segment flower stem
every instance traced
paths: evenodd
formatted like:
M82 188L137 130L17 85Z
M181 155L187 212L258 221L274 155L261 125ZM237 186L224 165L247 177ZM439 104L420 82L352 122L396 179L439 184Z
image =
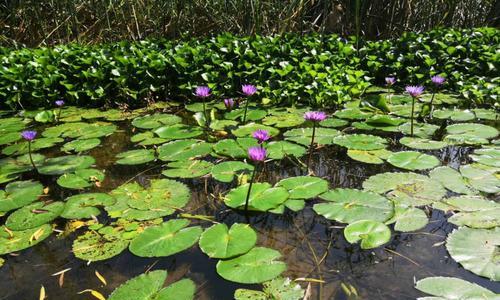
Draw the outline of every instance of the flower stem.
M203 109L205 120L205 127L208 127L208 118L206 108L205 100L206 99L202 98Z
M28 153L31 164L33 167L36 172L37 170L36 166L32 158L31 147L31 141L28 141Z
M259 164L256 164L252 173L252 175L246 197L244 210L245 212L246 215L248 211L248 205L251 191L252 187L256 172L258 165Z
M411 117L411 121L410 136L413 136L414 130L413 131L414 125L414 111L415 97L412 97L412 102Z
M60 121L61 110L63 109L59 108L57 118L57 122L55 123L59 123Z
M249 103L249 99L247 96L246 100L244 113L243 120L242 122L245 123L246 121L246 117Z
M433 101L435 96L435 92L433 92L430 103L430 107L429 118L432 119L433 117Z
M309 154L306 166L307 166L307 169L309 169L311 159L313 150L315 134L316 124L316 122L313 122L313 130L312 134L311 143L309 149Z

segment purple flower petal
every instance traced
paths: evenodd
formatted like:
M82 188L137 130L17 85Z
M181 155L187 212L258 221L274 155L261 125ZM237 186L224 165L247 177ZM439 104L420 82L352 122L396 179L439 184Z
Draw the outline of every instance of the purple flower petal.
M269 131L259 129L259 130L254 131L252 135L253 137L253 138L257 139L259 144L261 144L266 141L270 139L271 137L268 132Z
M30 141L34 140L37 134L37 132L36 131L32 131L28 130L29 131L23 131L21 134L22 138L26 140L26 141Z
M424 87L422 86L406 86L405 91L409 94L414 98L420 97L424 90Z
M325 112L317 111L309 111L311 112L306 112L304 115L304 119L308 121L319 122L324 120L328 117L327 116Z
M242 91L246 96L250 96L256 93L257 89L254 85L246 84L244 85L242 85Z
M211 94L211 89L207 86L198 86L195 91L195 95L198 97L203 98L209 97Z
M267 153L265 149L261 147L250 147L248 150L248 154L249 158L253 161L264 161L267 155Z

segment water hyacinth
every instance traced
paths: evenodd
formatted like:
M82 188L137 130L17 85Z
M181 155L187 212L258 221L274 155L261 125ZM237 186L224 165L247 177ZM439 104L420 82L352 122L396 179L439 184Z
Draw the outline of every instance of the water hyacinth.
M412 105L410 119L411 123L410 130L410 135L413 136L414 130L414 113L415 99L421 96L424 90L424 86L406 86L405 90L412 98Z
M435 95L437 89L443 85L446 80L444 77L437 75L431 77L431 80L435 87L433 90L432 96L431 99L429 106L430 106L429 118L431 118L432 120L433 110L433 102Z
M28 153L31 164L32 165L34 170L36 171L37 169L34 162L32 158L31 147L31 142L36 138L37 134L37 132L36 131L26 130L28 131L23 131L20 136L28 142Z
M250 147L248 150L248 155L249 159L255 162L254 170L253 170L249 185L245 202L245 206L244 209L246 215L248 211L248 204L250 195L256 172L258 165L258 163L263 162L264 162L267 156L267 151L262 147Z
M309 154L306 166L308 170L309 168L314 145L314 141L316 128L316 124L326 119L327 117L326 113L325 112L317 111L312 111L304 113L304 119L307 121L312 121L313 123L313 128L310 147L309 148Z
M270 139L271 137L268 132L268 131L260 129L258 130L257 130L252 133L252 137L256 139L257 140L259 144L261 144L266 141Z
M228 99L224 99L224 104L226 108L226 109L230 110L234 107L235 103L233 99L231 98L226 98Z
M244 84L243 86L242 84L242 92L245 96L249 97L255 94L257 90L256 86L248 84ZM246 121L246 117L249 103L249 99L246 100L246 101L243 119L243 123L247 122Z
M396 78L394 77L385 77L385 81L387 86L391 86L395 84L396 80Z

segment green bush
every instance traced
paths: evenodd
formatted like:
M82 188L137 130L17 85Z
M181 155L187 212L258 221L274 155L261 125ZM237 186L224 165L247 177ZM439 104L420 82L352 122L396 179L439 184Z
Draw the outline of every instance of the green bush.
M241 37L226 34L207 39L175 42L163 40L157 41L124 42L94 46L84 46L72 44L46 48L13 50L0 47L0 98L4 107L35 107L52 106L55 100L64 99L67 103L85 106L112 106L122 103L135 107L145 105L148 100L181 99L192 98L193 87L203 84L209 85L218 97L238 97L240 85L245 82L259 85L260 96L272 102L292 104L300 101L315 106L334 106L357 97L372 83L381 84L386 75L396 75L401 85L409 83L426 83L432 74L444 74L449 79L447 88L462 93L480 103L496 101L498 93L498 72L499 56L498 30L490 28L470 30L436 30L422 34L407 34L397 40L366 42L357 53L354 40L346 41L334 35L296 35Z

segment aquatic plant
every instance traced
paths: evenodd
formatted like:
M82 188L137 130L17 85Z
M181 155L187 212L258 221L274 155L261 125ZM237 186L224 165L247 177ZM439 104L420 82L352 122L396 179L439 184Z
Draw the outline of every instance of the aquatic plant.
M32 153L32 141L36 138L37 134L37 131L27 130L28 131L23 131L21 134L22 138L26 140L28 143L28 153L31 165L32 165L34 170L37 171L37 168L33 160Z
M245 105L243 118L242 122L245 123L246 121L248 107L250 100L249 98L257 92L257 90L256 86L248 84L244 84L243 86L242 84L242 92L246 97L246 101Z
M424 86L407 86L405 89L408 94L412 97L412 102L410 119L411 123L410 131L410 135L413 136L414 118L414 112L415 102L418 97L420 97L424 90Z
M235 104L235 101L231 98L226 98L228 99L224 99L224 104L227 110L230 111L232 110Z
M206 98L210 97L211 93L211 89L207 86L197 86L195 90L195 94L198 98L202 99L203 109L203 111L205 119L205 124L208 125L208 121L209 119L207 114L206 105Z
M319 111L309 111L304 114L304 119L307 121L311 121L313 124L311 140L309 148L309 155L306 166L308 170L309 168L311 159L314 145L314 141L316 130L317 123L318 123L326 119L327 117L326 113Z
M263 147L263 143L269 140L271 137L268 132L268 131L260 129L258 129L252 133L252 137L256 139L257 140L259 145L261 145L261 147Z
M430 118L432 119L433 113L433 101L435 97L435 95L438 89L443 85L446 80L444 77L437 75L431 77L431 81L434 85L434 87L432 93L431 99L429 104L430 108L429 117Z
M248 204L252 187L254 181L257 168L259 163L264 162L267 155L265 148L261 147L250 147L248 150L248 156L255 164L250 181L250 183L248 188L244 209L246 214L248 210Z

